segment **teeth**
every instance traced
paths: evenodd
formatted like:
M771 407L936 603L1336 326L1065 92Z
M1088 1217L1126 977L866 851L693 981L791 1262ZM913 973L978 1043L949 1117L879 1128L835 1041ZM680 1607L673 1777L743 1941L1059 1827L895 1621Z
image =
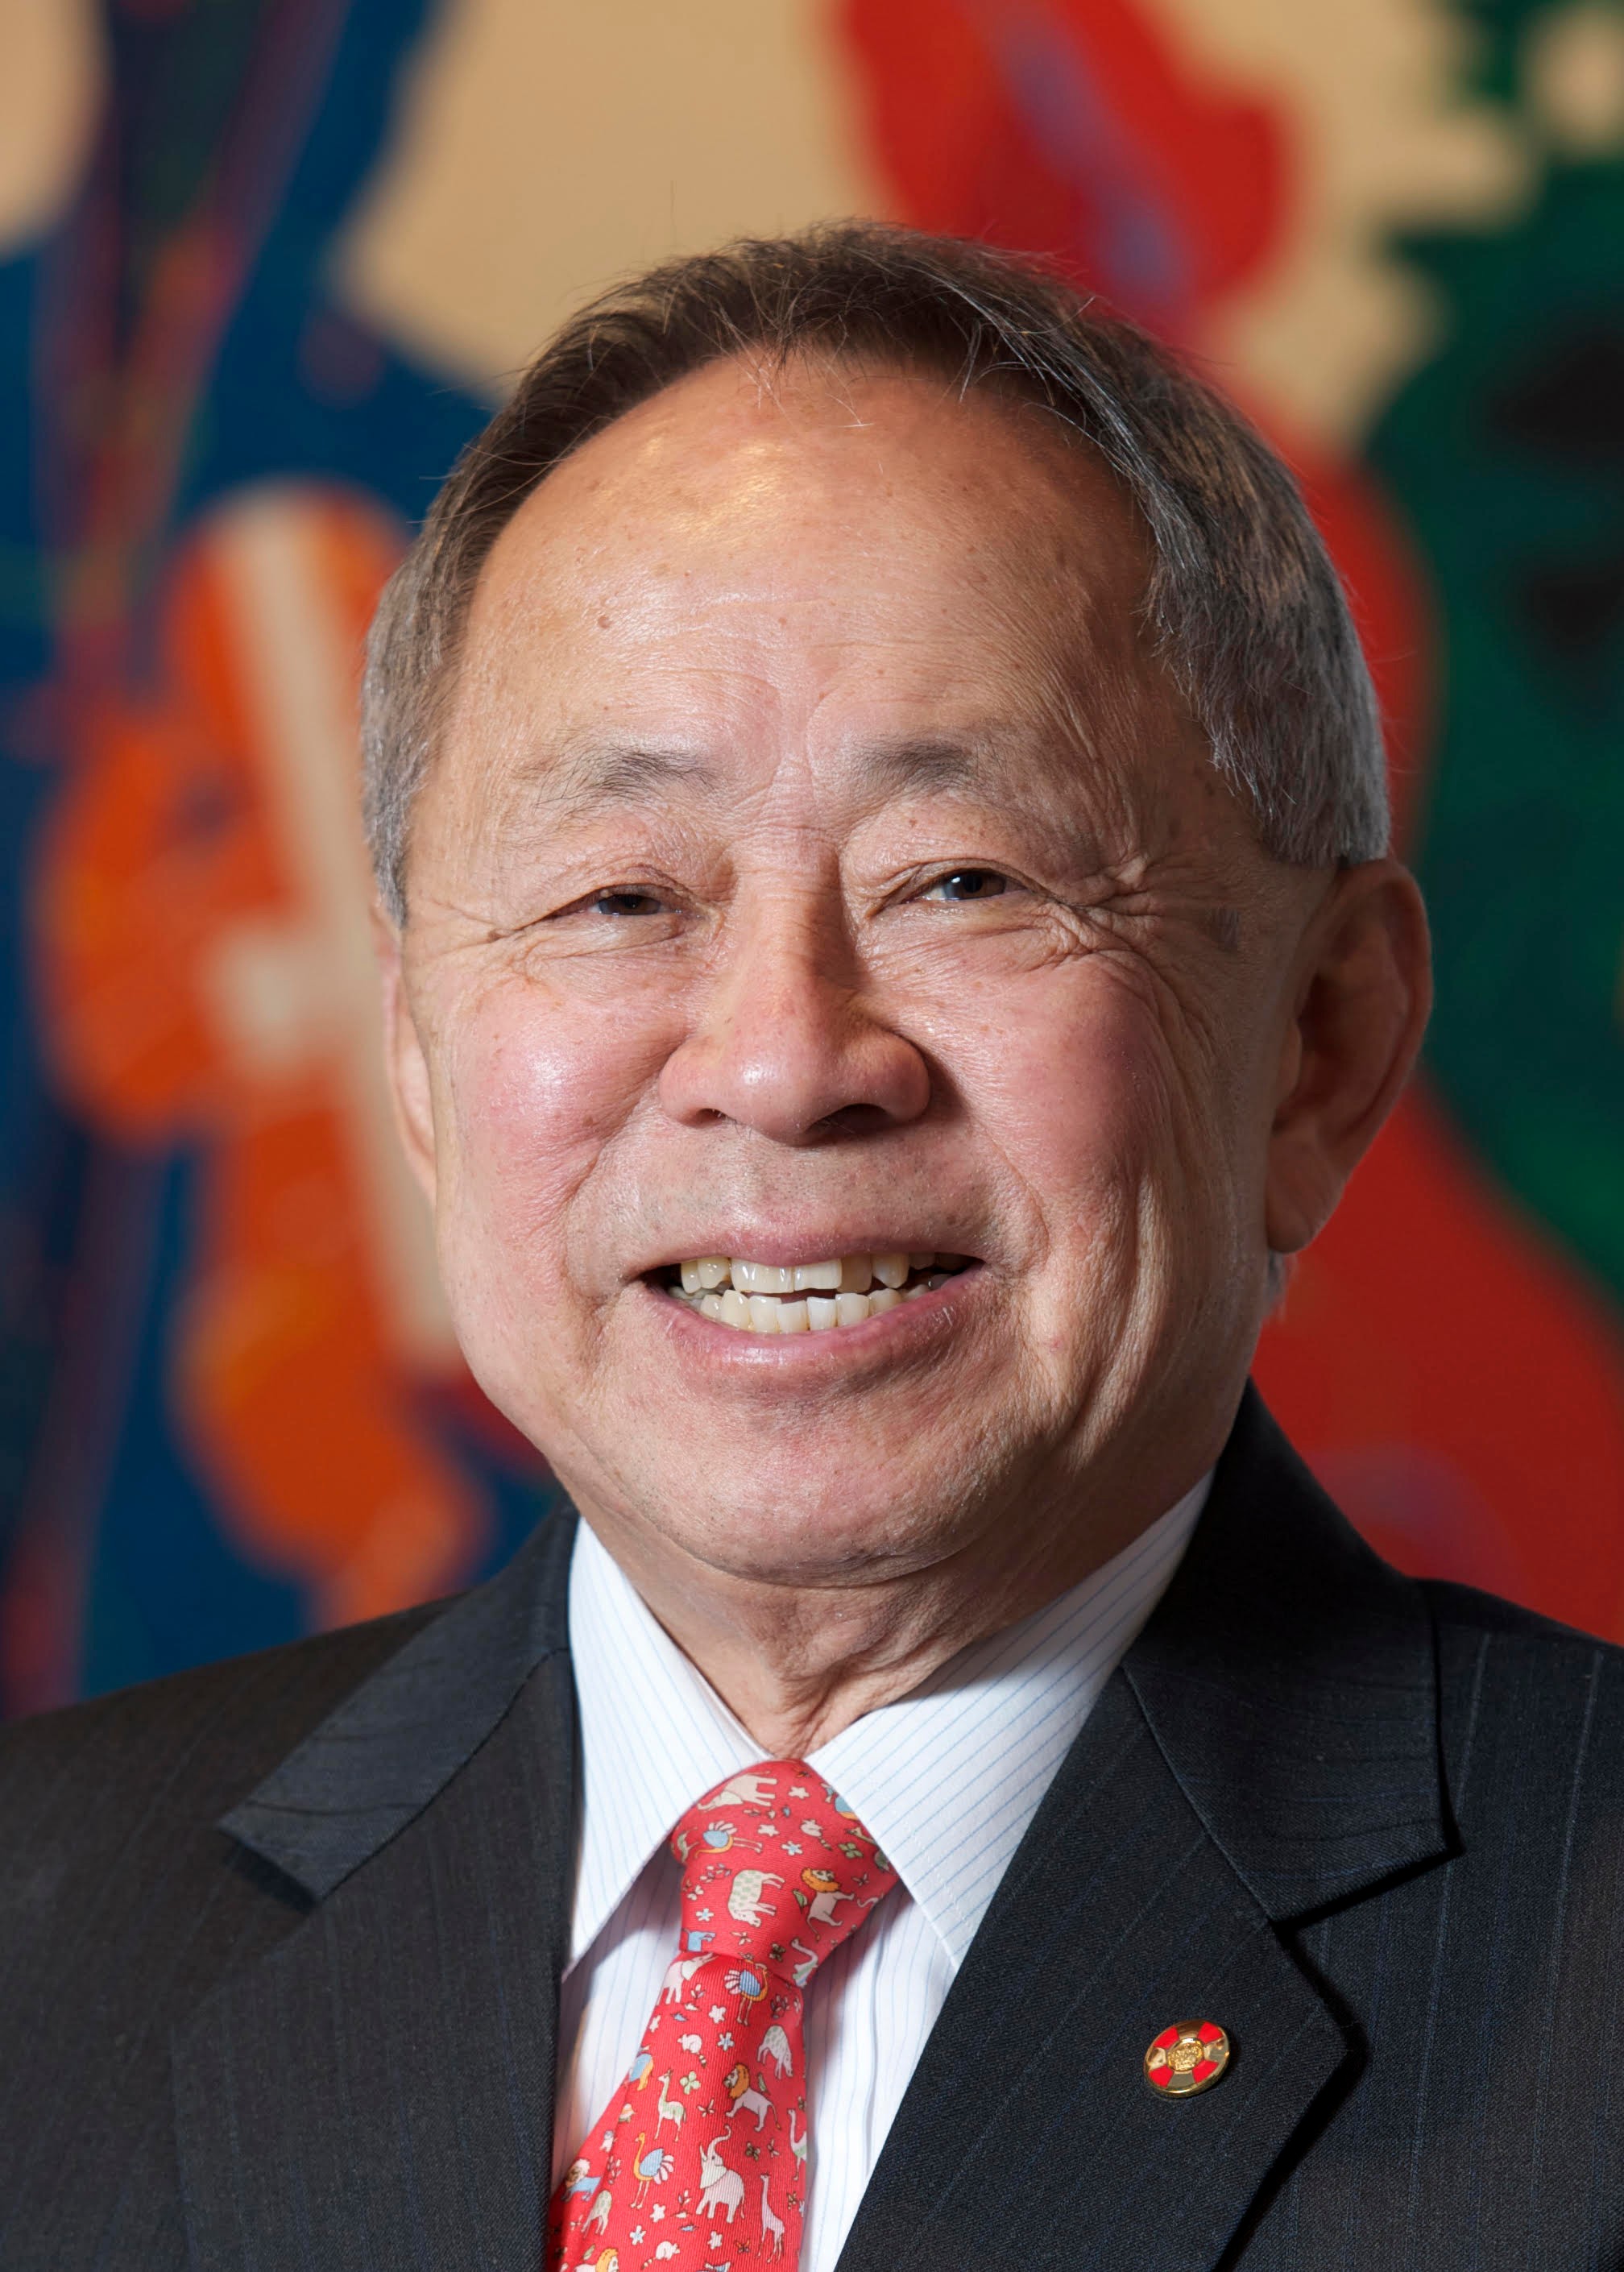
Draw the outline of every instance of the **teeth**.
M785 1267L719 1256L683 1259L678 1267L682 1298L707 1318L738 1330L763 1333L819 1332L860 1323L945 1283L961 1264L961 1259L935 1252L896 1252L851 1255Z
M749 1295L787 1295L796 1290L794 1270L791 1268L735 1259L731 1266L734 1286L741 1292Z

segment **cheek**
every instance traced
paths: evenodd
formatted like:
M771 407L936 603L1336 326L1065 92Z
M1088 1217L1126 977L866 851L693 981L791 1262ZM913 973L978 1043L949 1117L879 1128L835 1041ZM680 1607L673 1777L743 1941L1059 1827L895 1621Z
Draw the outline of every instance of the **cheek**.
M438 1114L451 1155L451 1173L440 1206L442 1239L450 1269L471 1240L487 1255L495 1248L506 1267L532 1255L555 1257L567 1242L572 1206L656 1077L668 1043L661 1034L640 1034L635 1020L576 1000L565 1001L525 981L512 977L487 989L445 1021L449 1041L439 1070Z
M1091 1250L1113 1224L1136 1214L1146 1183L1159 1180L1177 1153L1170 1065L1157 1022L1140 999L1085 967L1051 977L1025 1001L1007 1002L996 1028L984 1035L970 1060L975 1093L969 1100L1044 1222L1044 1243L1051 1253L1072 1245Z

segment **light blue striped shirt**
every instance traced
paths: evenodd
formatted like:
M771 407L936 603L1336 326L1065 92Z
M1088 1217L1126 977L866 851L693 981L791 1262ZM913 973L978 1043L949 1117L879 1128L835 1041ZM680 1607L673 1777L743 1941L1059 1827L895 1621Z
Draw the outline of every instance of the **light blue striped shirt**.
M1099 1572L1023 1622L965 1650L908 1696L866 1715L810 1755L808 1763L842 1792L900 1874L900 1886L814 1978L805 2007L810 2161L801 2272L831 2272L917 2059L998 1884L1068 1747L1174 1573L1206 1498L1209 1476ZM680 1816L710 1787L761 1758L761 1748L665 1632L585 1522L570 1566L570 1622L583 1739L583 1805L569 1969L563 1985L554 2182L603 2112L630 2064L679 1939L680 1872L665 1843Z

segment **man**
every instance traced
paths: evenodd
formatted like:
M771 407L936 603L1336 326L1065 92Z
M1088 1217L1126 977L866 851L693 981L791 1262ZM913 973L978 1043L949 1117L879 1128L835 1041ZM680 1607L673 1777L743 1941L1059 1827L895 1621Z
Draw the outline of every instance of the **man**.
M368 726L391 1068L407 1152L435 1200L442 1271L464 1347L488 1393L547 1452L570 1498L505 1574L466 1598L23 1725L5 1738L0 2264L33 2267L632 2267L1354 2266L1608 2263L1624 2256L1624 2167L1602 2057L1624 1987L1615 1948L1620 1692L1616 1653L1502 1604L1387 1570L1317 1491L1245 1384L1254 1341L1288 1258L1320 1229L1412 1063L1428 999L1422 910L1387 844L1379 734L1345 608L1287 476L1233 414L1150 344L986 251L848 227L682 264L612 294L560 335L447 486L376 629Z

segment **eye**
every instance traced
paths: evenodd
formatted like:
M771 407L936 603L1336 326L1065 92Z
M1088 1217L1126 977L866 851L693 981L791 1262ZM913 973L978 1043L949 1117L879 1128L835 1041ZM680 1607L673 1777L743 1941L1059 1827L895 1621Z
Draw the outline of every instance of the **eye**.
M631 917L644 916L663 912L663 902L652 893L632 888L600 892L581 904L590 913L612 917Z
M964 868L937 878L923 893L923 898L955 902L982 901L1002 894L1010 888L1008 878L997 871L983 868Z

